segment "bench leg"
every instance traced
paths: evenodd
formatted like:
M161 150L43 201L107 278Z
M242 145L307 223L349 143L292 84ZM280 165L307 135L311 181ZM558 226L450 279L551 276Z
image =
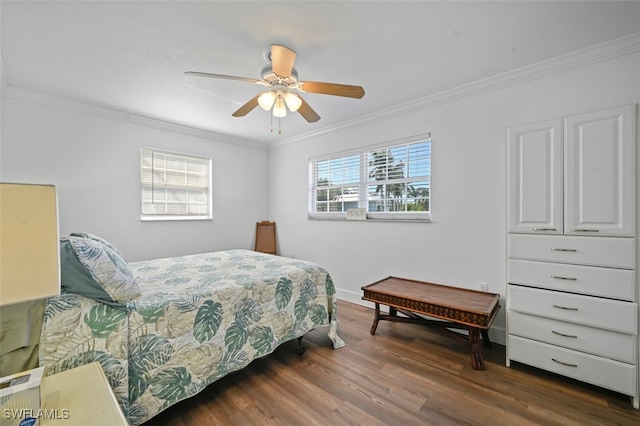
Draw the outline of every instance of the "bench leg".
M481 333L479 329L470 326L469 331L469 341L471 360L472 368L475 370L485 370L485 367L482 352L482 348L480 340L480 335Z
M380 319L380 305L379 303L375 303L374 321L370 331L370 335L374 335L376 331L378 323Z
M488 331L488 330L483 329L482 331L481 329L482 339L483 343L486 348L492 348L491 342L489 338Z

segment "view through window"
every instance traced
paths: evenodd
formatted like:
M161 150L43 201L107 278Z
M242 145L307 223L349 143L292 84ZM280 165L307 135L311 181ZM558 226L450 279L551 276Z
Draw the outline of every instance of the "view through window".
M310 160L310 194L309 216L316 218L344 218L348 209L355 208L365 208L369 219L406 220L430 220L430 212L431 136L427 134L422 136L371 147L365 150Z

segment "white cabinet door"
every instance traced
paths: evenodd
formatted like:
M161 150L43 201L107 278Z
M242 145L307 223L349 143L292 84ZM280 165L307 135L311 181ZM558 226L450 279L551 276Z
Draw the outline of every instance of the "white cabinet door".
M566 144L565 161L565 234L630 236L634 236L635 228L635 176L634 171L635 149L635 105L630 105L608 110L574 116L565 119Z
M563 234L563 143L562 120L558 119L511 128L507 129L508 174L507 178L508 198L508 232L517 233L540 233Z

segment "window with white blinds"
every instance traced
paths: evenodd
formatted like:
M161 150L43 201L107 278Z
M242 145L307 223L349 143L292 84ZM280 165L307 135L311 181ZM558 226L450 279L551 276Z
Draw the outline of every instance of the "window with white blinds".
M349 156L317 161L313 164L315 193L315 212L346 212L347 208L358 206L360 174L360 155L351 155Z
M427 134L372 147L363 150L309 160L309 216L315 218L346 218L347 210L353 208L365 208L369 219L394 220L430 220L430 212L431 137Z
M187 220L212 219L211 158L194 155L177 153L143 147L141 151L141 220Z

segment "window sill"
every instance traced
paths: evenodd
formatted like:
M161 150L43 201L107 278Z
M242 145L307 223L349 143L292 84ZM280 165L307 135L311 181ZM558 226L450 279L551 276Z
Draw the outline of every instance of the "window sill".
M355 222L389 222L412 223L431 223L431 218L419 219L396 219L398 218L391 219L369 218L362 220L357 220L347 219L343 217L318 217L308 216L307 219L313 221L332 221Z
M204 217L200 216L146 216L139 219L143 222L147 222L168 221L208 221L206 220L212 221L214 217L208 216Z

